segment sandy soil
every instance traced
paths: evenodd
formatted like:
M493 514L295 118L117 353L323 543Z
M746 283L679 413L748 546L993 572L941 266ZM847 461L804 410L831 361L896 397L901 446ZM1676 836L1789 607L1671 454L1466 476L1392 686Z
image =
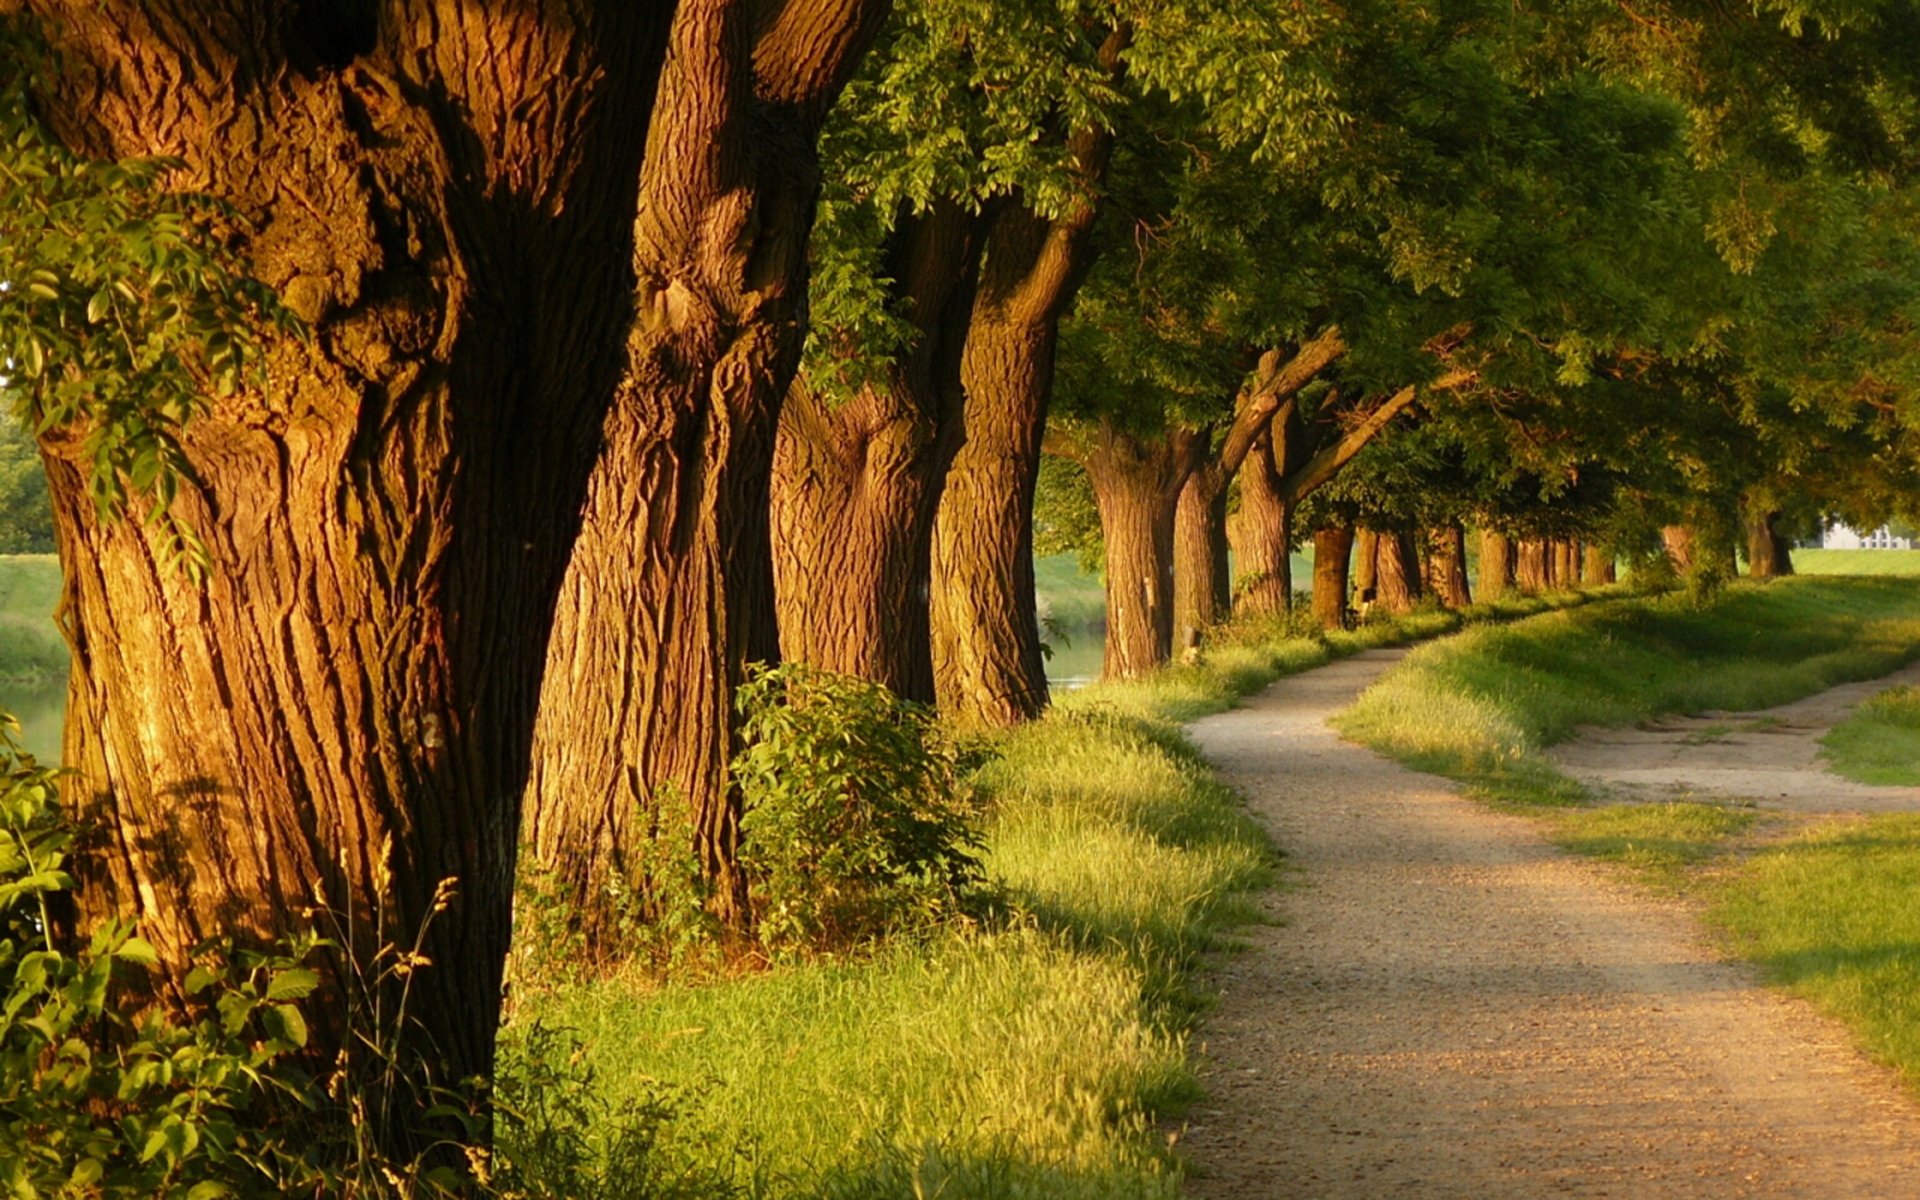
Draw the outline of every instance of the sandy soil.
M1378 651L1281 682L1243 708L1197 723L1193 733L1207 755L1268 824L1288 853L1294 881L1268 897L1275 924L1250 931L1248 951L1222 960L1220 1004L1199 1030L1208 1092L1183 1135L1194 1195L1234 1200L1305 1197L1920 1197L1920 1107L1850 1048L1846 1033L1799 1003L1760 988L1746 969L1715 954L1685 911L1615 882L1601 869L1555 852L1526 821L1489 812L1457 796L1446 782L1414 773L1340 740L1323 724L1397 657Z
M1920 662L1882 679L1843 685L1796 702L1764 711L1667 718L1636 729L1589 729L1581 737L1548 751L1563 772L1608 790L1618 799L1668 799L1685 796L1746 799L1764 808L1806 812L1879 812L1920 810L1920 788L1861 785L1827 772L1818 757L1820 737L1863 700L1890 686L1920 683Z

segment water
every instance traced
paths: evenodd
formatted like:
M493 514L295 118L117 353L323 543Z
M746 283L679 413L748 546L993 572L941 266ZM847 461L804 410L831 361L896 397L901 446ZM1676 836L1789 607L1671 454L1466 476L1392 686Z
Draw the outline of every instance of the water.
M66 690L65 678L58 678L29 684L0 683L0 708L10 712L21 722L23 747L46 764L59 762Z
M1065 636L1043 632L1043 639L1052 647L1052 654L1046 663L1046 674L1050 687L1068 690L1084 686L1098 679L1102 671L1104 636L1103 630L1096 627L1078 627L1065 631Z

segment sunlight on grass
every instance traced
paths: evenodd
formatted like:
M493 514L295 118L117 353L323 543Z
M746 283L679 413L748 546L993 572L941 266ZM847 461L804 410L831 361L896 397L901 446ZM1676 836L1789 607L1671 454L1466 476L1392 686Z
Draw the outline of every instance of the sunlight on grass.
M1920 903L1920 815L1904 814L1856 821L1835 821L1757 856L1726 889L1714 915L1731 931L1741 952L1761 965L1771 980L1807 997L1854 1029L1870 1052L1897 1068L1911 1085L1920 1086Z
M1729 839L1747 831L1758 817L1756 810L1686 801L1651 804L1620 804L1568 810L1555 815L1553 825L1556 844L1573 853L1619 863L1635 869L1645 880L1667 886L1678 883L1684 868L1709 860L1721 852Z
M1873 785L1920 786L1920 688L1908 686L1884 690L1859 705L1847 719L1832 728L1822 739L1822 755L1831 771L1853 781Z

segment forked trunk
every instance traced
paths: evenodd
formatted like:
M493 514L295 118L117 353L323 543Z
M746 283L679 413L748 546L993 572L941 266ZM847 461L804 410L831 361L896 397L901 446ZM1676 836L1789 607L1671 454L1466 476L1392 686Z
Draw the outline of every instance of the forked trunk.
M1472 601L1466 570L1466 545L1464 528L1456 524L1437 528L1431 532L1428 577L1431 590L1445 606L1455 609L1467 607Z
M1490 529L1481 531L1481 549L1478 570L1479 593L1483 601L1503 599L1515 586L1515 557L1513 540L1506 534Z
M749 661L776 656L768 493L779 411L797 366L805 316L807 248L818 184L814 145L823 115L888 7L883 0L832 0L786 5L772 21L741 0L681 0L647 158L633 248L638 310L554 626L533 762L526 837L551 883L589 931L611 929L608 891L633 896L639 918L653 916L661 898L649 861L697 861L706 906L729 924L743 920L745 893L736 860L738 813L727 770L735 745L734 691Z
M1421 576L1414 536L1411 532L1381 532L1376 539L1375 577L1378 603L1394 614L1403 615L1411 611L1422 597Z
M452 35L436 18L347 14L311 46L282 23L242 21L215 5L180 24L167 6L73 4L80 19L58 24L62 132L88 153L184 155L186 179L244 213L252 268L310 325L311 338L271 344L267 392L217 398L181 435L195 472L176 508L207 546L204 587L164 564L137 521L102 524L87 489L76 439L55 433L45 443L66 583L62 615L73 649L65 743L69 798L108 833L75 864L82 923L133 917L175 978L203 939L274 940L315 925L336 939L326 983L309 1010L315 1061L364 1057L348 1023L368 1021L375 992L390 1020L400 985L380 947L419 945L433 965L411 972L405 1018L361 1033L396 1039L396 1069L419 1082L491 1075L511 908L520 802L550 620L619 362L633 282L626 268L644 132L665 44L665 11L622 7L587 25L569 19L565 5L528 0L508 16L475 7ZM382 1108L366 1115L381 1142L405 1145L419 1118Z
M1315 531L1312 602L1314 620L1322 629L1331 630L1342 628L1346 624L1349 563L1353 553L1355 537L1351 527L1329 527Z
M1231 603L1225 485L1218 467L1210 463L1193 471L1181 491L1176 509L1174 541L1174 637L1177 650L1196 645L1207 630L1227 617Z
M972 278L977 266L977 218L949 203L903 220L890 248L888 272L919 336L883 379L840 401L820 396L804 379L796 382L781 416L773 466L772 509L775 585L781 652L785 658L879 682L911 700L934 702L929 603L932 528L950 450L938 433L944 398L958 393L960 354L972 305Z

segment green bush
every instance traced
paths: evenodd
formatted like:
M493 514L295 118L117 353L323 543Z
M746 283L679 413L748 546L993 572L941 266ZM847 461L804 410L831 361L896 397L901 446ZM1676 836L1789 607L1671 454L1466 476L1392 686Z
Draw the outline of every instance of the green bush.
M935 924L963 908L980 883L979 838L953 746L943 739L927 711L872 683L793 664L756 671L737 693L744 724L744 747L732 764L743 798L741 865L746 874L758 937L768 950L845 947L914 926Z

